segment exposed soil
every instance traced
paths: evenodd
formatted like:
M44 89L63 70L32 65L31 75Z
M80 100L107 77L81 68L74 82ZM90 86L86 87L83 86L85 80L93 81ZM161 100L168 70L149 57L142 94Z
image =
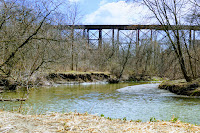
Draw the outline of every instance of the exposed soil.
M18 87L16 86L23 87L28 85L29 87L36 86L50 86L56 84L76 84L86 82L93 82L104 81L106 82L110 80L111 78L110 74L108 74L101 72L66 72L61 72L59 73L47 73L39 74L34 76L28 81L24 79L24 81L19 81L17 82L12 79L7 78L3 77L0 77L0 93L1 93L5 90L14 90Z
M110 75L109 74L101 73L51 73L47 75L46 78L49 81L51 81L58 84L71 83L76 83L89 82L104 81L108 81L106 80L110 79Z
M9 132L10 133L14 133L16 132L20 133L29 132L37 132L41 133L48 132L84 132L104 132L102 133L109 132L123 132L150 133L167 133L171 132L182 133L200 133L200 126L196 126L191 124L185 123L179 122L181 121L171 122L160 121L158 122L143 122L129 121L116 119L112 120L97 116L93 115L74 113L67 113L63 114L57 113L53 113L46 115L24 115L15 113L5 112L0 112L0 132L5 133Z
M25 79L22 81L14 81L14 80L10 78L1 77L0 75L0 93L4 92L4 90L14 90L19 87L27 87L27 85L30 87L47 86L51 86L57 84L77 84L87 82L102 82L114 83L118 83L121 81L145 81L157 81L162 79L158 77L154 77L146 75L141 75L143 74L137 75L131 75L123 77L120 81L116 76L112 75L107 72L85 72L71 71L69 72L62 72L48 73L44 73L36 74L29 79Z
M12 81L5 78L0 78L0 93L1 93L5 90L15 90L18 84L17 82Z
M159 88L162 89L168 90L173 93L180 95L195 96L200 96L200 79L197 79L191 82L187 82L184 80L179 80L165 81L159 85Z

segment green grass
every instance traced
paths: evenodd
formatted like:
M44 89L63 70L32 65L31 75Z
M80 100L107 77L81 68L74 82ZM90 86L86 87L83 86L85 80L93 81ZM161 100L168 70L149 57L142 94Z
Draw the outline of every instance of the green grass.
M175 123L176 121L177 123L178 117L175 117L173 114L171 121L171 122Z
M125 122L127 120L125 116L123 119Z
M104 117L104 115L102 114L99 116Z
M150 122L157 122L156 118L155 117L151 117L150 120Z
M108 117L107 118L108 120L112 120L112 118Z

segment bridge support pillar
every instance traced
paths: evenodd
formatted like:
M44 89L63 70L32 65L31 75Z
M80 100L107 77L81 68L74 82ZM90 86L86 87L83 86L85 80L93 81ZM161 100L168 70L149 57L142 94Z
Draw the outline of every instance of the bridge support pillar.
M74 28L72 28L71 31L71 70L74 70Z
M189 47L191 50L192 46L192 30L190 30L189 33Z
M87 42L88 48L90 43L89 33L89 29L87 29Z
M139 28L136 32L137 36L136 34L136 47L139 47L140 36L140 32Z
M86 36L86 29L83 29L83 38L87 37Z
M120 30L118 28L117 33L117 45L116 43L117 47L117 50L119 50L119 34Z
M195 47L195 42L196 38L195 37L195 30L193 30L193 44Z
M99 29L99 39L98 37L99 43L98 48L101 48L102 46L102 29Z
M115 42L114 43L115 39L114 41L115 34L114 33L114 29L112 29L112 45L114 48Z

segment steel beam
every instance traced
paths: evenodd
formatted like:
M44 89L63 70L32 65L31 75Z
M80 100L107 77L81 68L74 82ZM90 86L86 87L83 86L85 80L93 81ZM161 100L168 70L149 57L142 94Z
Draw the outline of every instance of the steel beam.
M112 29L127 30L131 30L146 29L163 30L200 30L200 26L194 25L177 25L179 26L175 25L57 25L59 26L54 26L55 28L64 29L72 28L77 29L87 29L91 30L108 29Z

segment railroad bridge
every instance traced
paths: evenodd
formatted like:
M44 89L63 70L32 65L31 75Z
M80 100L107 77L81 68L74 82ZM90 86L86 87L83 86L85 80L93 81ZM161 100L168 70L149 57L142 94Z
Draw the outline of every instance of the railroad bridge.
M72 34L70 34L74 41L77 36L81 36L86 40L88 45L89 44L98 45L99 48L102 47L103 42L107 40L104 38L110 39L109 43L116 44L120 44L133 43L137 45L141 44L141 38L143 38L148 37L151 41L158 40L156 39L162 40L167 37L165 31L173 32L178 30L183 31L186 36L189 44L194 44L196 39L196 37L199 41L198 35L200 30L200 26L192 25L142 25L59 25L57 28L61 29L70 30ZM122 41L126 40L126 42Z

